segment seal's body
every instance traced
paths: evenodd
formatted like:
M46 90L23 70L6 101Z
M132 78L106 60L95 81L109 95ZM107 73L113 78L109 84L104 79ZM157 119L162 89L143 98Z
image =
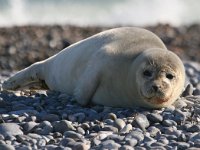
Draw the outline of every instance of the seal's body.
M138 106L154 108L166 107L173 103L180 95L183 89L185 80L185 73L183 65L180 59L175 54L170 51L168 51L162 41L153 33L144 29L131 27L126 27L122 28L118 28L105 31L86 39L72 45L63 50L57 54L43 61L34 64L18 73L3 83L3 89L15 89L20 88L33 82L37 82L44 81L49 89L67 93L75 96L75 98L80 104L85 105L90 102L103 105L117 107L133 107Z

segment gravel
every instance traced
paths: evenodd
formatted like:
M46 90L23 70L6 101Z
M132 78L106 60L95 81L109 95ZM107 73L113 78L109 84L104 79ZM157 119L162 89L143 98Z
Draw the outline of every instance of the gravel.
M0 118L0 148L7 149L17 149L21 150L25 149L81 149L85 150L90 149L130 149L134 147L136 149L177 149L200 148L200 96L192 93L199 88L200 80L194 85L190 82L193 77L200 79L199 69L200 65L193 62L185 62L186 74L190 68L190 75L187 74L189 85L185 88L190 91L188 92L178 99L175 104L167 108L152 110L141 108L130 109L126 108L114 108L102 106L96 106L92 105L87 107L83 107L78 104L69 96L65 94L53 91L18 91L14 92L4 91L0 91L0 109L1 113ZM1 84L10 74L0 76Z
M187 77L186 88L182 95L174 104L174 105L167 108L152 110L141 108L130 109L126 108L114 108L102 106L93 106L83 107L76 103L71 96L61 93L53 91L30 91L28 90L12 92L8 91L3 91L1 88L1 82L14 73L9 71L0 71L0 149L11 150L47 149L48 150L58 149L65 150L78 149L83 150L94 149L112 149L129 150L133 149L137 150L154 149L200 149L200 65L196 62L186 61L185 65ZM159 36L163 39L167 41L161 33ZM13 48L9 51L14 53ZM13 70L12 65L9 66ZM7 66L0 66L3 68Z

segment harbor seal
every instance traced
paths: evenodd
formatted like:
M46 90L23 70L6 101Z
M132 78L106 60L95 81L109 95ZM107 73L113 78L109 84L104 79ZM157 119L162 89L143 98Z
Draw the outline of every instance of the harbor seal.
M114 107L138 107L157 108L166 107L172 104L181 94L184 88L185 76L185 72L183 64L177 55L167 49L163 42L153 33L145 29L133 27L123 27L108 30L95 35L72 45L66 48L57 54L43 61L34 64L16 74L3 83L3 89L11 90L15 90L31 84L32 83L45 83L50 90L60 91L70 95L73 95L78 103L82 105L86 105L90 103Z

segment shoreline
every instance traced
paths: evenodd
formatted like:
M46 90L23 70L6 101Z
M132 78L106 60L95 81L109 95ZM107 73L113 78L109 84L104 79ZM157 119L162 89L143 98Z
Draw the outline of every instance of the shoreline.
M24 68L30 65L35 62L45 59L55 54L64 48L72 44L95 34L113 27L82 27L67 25L62 26L56 25L42 26L35 25L31 26L26 26L4 27L0 27L0 70L19 70ZM197 52L200 48L199 40L200 38L200 24L196 24L188 26L174 27L167 24L160 24L153 26L145 26L145 28L153 32L161 38L167 47L169 49L173 51L183 60L190 60L200 62L200 54ZM119 25L114 27L120 27Z

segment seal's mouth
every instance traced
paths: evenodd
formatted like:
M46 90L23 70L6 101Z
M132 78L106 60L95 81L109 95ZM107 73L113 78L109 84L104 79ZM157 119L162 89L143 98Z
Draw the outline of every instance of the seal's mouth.
M143 95L141 91L140 92L141 96L149 103L152 103L160 105L161 104L165 103L169 101L169 98L163 98L156 96L148 97Z

